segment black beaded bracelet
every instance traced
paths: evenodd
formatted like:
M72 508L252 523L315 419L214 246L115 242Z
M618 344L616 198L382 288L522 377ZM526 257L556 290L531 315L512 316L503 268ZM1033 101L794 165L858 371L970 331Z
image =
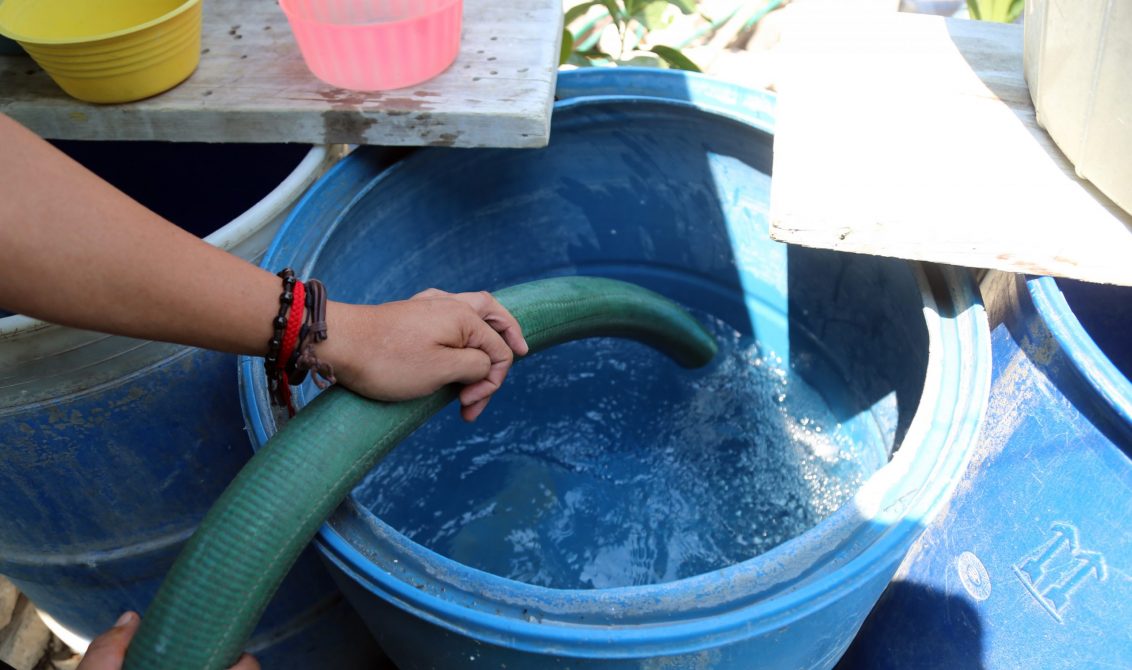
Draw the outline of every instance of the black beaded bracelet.
M281 399L279 385L283 382L279 373L278 364L283 337L294 296L293 291L297 280L292 269L286 268L277 274L281 279L283 289L279 299L280 303L279 313L273 321L273 335L269 342L269 348L264 360L265 371L269 382L269 388L272 397Z

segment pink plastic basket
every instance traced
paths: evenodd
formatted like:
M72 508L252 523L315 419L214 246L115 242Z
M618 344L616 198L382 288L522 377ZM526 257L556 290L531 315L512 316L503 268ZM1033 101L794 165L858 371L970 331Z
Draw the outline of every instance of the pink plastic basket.
M279 0L308 67L316 77L334 86L361 91L385 90L414 85L438 75L454 61L459 50L463 0Z

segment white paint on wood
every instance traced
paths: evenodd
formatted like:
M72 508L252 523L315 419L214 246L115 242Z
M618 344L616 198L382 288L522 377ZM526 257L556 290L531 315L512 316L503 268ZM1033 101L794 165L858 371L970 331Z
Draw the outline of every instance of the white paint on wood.
M414 87L367 94L335 88L316 79L305 66L285 19L275 0L209 0L203 4L204 20L201 63L196 72L177 88L147 100L119 105L94 105L69 98L27 56L0 56L0 110L48 138L240 142L351 143L358 144L535 147L547 144L561 37L562 10L560 0L465 0L461 51L455 63L438 77Z
M1022 27L908 14L857 16L797 14L790 20L783 37L771 205L772 235L776 240L816 247L1128 285L1132 285L1132 218L1080 178L1037 122L1022 70Z

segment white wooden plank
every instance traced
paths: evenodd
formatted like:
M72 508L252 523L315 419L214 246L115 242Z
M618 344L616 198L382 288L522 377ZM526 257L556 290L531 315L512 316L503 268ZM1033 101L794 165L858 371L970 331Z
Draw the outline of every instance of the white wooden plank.
M777 240L809 246L1128 285L1132 285L1132 218L1078 176L1037 122L1022 72L1022 27L906 14L857 18L827 14L821 16L796 14L784 31L771 205L772 235Z
M45 137L64 139L111 139L228 142L278 142L523 147L547 144L563 17L560 0L514 0L505 4L487 0L465 0L462 47L456 62L441 75L418 86L386 92L360 93L331 87L314 77L306 68L285 19L275 0L206 0L201 65L187 81L168 92L143 101L119 105L92 105L69 98L26 56L0 56L0 109Z

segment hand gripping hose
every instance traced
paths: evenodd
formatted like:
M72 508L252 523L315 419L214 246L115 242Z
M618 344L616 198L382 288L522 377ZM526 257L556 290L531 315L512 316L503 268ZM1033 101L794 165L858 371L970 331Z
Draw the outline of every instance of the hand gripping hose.
M128 651L124 670L222 670L234 663L280 582L321 525L369 470L402 440L457 396L457 387L448 387L422 398L393 404L369 400L334 386L313 400L254 455L214 504L169 571ZM625 282L591 277L566 277L537 281L508 288L494 295L518 320L532 352L574 339L602 336L626 337L654 346L685 367L703 366L713 358L717 347L708 333L682 308L658 294Z

